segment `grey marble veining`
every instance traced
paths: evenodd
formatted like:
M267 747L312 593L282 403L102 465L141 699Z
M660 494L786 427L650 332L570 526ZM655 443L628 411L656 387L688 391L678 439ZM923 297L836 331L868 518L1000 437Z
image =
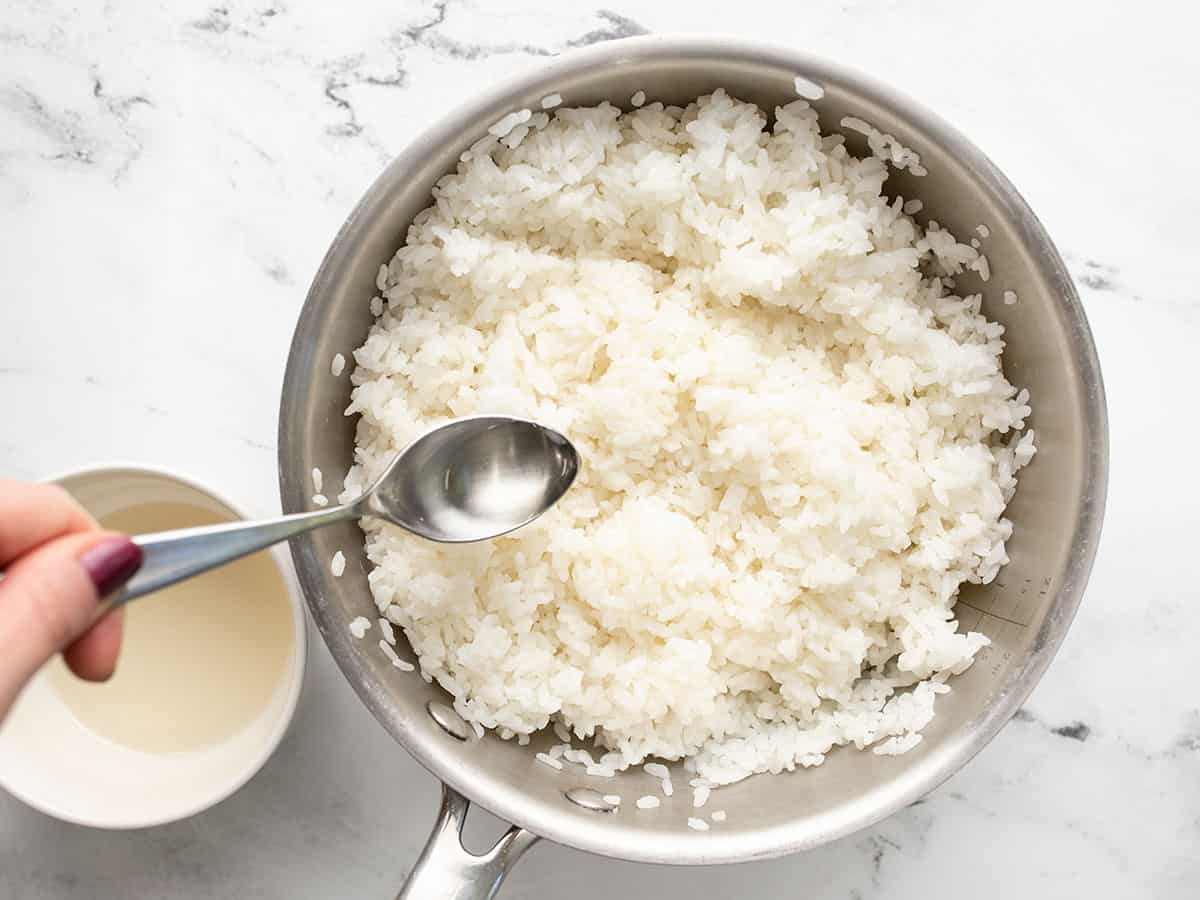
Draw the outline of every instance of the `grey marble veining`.
M1193 273L1200 219L1191 158L1200 126L1196 114L1195 12L1169 0L1075 6L1020 0L1000 6L936 0L851 0L570 4L534 0L353 3L353 14L334 4L290 2L7 2L0 32L0 476L35 477L87 462L124 457L176 466L263 513L277 508L274 414L294 315L332 234L383 164L447 105L564 49L646 31L728 31L791 44L880 74L952 120L1010 174L1064 251L1087 307L1103 363L1112 420L1112 476L1105 533L1088 594L1062 652L1023 711L974 762L925 800L869 830L803 856L707 871L635 866L541 844L517 868L502 897L799 897L889 900L977 897L1194 898L1200 879L1200 700L1191 663L1200 632L1195 535L1200 532L1194 356L1200 337L1200 291ZM391 896L427 835L438 788L369 717L316 641L302 705L292 733L259 777L229 801L189 821L136 833L106 833L62 825L0 795L0 898L314 898ZM493 834L500 826L482 815L470 829Z

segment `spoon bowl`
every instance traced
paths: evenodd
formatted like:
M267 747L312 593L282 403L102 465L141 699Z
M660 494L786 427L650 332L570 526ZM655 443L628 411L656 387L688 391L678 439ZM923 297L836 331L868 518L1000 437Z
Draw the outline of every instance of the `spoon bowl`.
M480 416L456 420L419 438L398 455L364 497L363 513L383 518L429 540L450 543L472 542L500 536L527 524L552 506L569 488L578 472L579 458L572 444L562 434L527 420L496 416Z

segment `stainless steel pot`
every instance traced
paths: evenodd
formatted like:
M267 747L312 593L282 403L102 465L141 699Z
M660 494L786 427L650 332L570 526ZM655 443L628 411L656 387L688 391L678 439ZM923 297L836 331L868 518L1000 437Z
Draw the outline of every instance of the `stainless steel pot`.
M860 116L920 152L928 176L893 175L887 188L924 201L924 212L965 238L981 223L991 230L984 244L994 275L984 289L986 313L1007 326L1006 372L1032 393L1039 451L1009 509L1017 529L1008 547L1012 560L994 584L963 590L958 608L961 627L985 631L993 642L938 704L938 714L918 748L897 758L839 749L819 768L746 780L717 794L729 820L705 834L688 830L691 791L681 790L659 810L637 811L632 799L658 790L656 781L637 770L606 780L553 771L533 759L555 739L543 736L525 747L490 736L462 739L435 721L428 708L446 695L353 641L346 626L356 615L373 615L359 530L348 524L293 540L292 553L314 618L343 672L384 727L447 787L439 824L401 897L492 897L508 868L538 836L599 854L654 863L709 864L761 859L811 848L871 824L918 799L960 768L998 732L1034 686L1060 644L1080 600L1099 538L1107 478L1107 421L1101 375L1084 313L1066 268L1039 222L1011 184L978 149L936 116L874 80L796 51L719 38L651 36L618 41L565 55L544 68L495 88L446 116L387 167L341 229L316 276L297 325L285 376L279 427L279 468L284 510L301 510L312 493L309 472L319 465L329 484L338 485L352 461L355 421L344 417L350 388L347 377L331 377L330 360L337 351L347 355L365 339L377 270L403 242L409 221L430 202L430 187L493 122L556 91L568 106L610 101L623 106L637 89L654 99L682 104L719 87L768 109L794 99L797 74L822 87L825 96L815 103L825 131L838 130L842 116ZM468 797L515 825L491 854L476 858L461 848L457 835L469 804ZM582 785L626 797L618 812L597 811L574 803L564 794ZM328 560L340 548L350 560L344 578L331 578ZM1006 288L1018 292L1019 304L1004 305L1000 297Z

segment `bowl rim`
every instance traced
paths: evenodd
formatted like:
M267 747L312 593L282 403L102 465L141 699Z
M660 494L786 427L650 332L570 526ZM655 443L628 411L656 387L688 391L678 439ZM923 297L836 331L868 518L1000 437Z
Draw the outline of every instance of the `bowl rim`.
M184 820L213 807L232 796L254 778L277 750L293 723L305 680L309 646L305 600L289 554L281 545L266 549L284 585L290 610L294 645L294 659L286 674L286 687L277 718L260 744L208 797L180 807L177 811L138 817L120 822L107 821L102 818L78 814L58 807L10 782L0 769L0 787L30 807L59 820L81 826L117 831L154 827ZM147 474L175 482L207 497L226 509L239 521L249 520L245 510L222 493L176 470L158 465L119 459L63 469L38 479L42 483L57 484L68 478L130 474Z
M562 828L562 821L524 798L523 792L478 769L436 753L432 744L424 744L388 704L386 693L371 683L368 667L323 609L320 573L306 566L299 540L291 543L299 580L319 629L345 677L379 722L433 775L491 812L538 835L581 850L632 861L685 865L730 863L771 858L818 846L872 825L924 796L962 768L996 736L1037 684L1063 640L1077 610L1093 564L1102 525L1108 481L1108 422L1104 388L1094 342L1077 292L1063 260L1038 218L1012 183L979 148L938 115L873 76L784 45L720 35L658 34L621 39L575 50L502 81L449 110L407 144L372 183L339 230L316 273L297 322L283 380L278 433L280 488L284 509L303 509L303 477L292 458L304 441L304 424L293 420L292 411L300 407L299 385L311 363L304 351L339 262L362 224L380 212L386 193L438 145L456 141L494 107L536 91L555 92L554 82L600 65L659 58L740 61L785 67L820 84L827 79L850 84L951 152L972 171L984 192L1005 202L1020 230L1020 244L1035 249L1034 263L1043 279L1054 287L1069 333L1087 441L1080 483L1084 485L1060 590L1034 637L1023 666L979 716L948 737L915 768L908 788L891 790L880 800L877 793L830 817L819 831L789 821L748 835L662 836L650 842L613 837L612 830L597 826Z

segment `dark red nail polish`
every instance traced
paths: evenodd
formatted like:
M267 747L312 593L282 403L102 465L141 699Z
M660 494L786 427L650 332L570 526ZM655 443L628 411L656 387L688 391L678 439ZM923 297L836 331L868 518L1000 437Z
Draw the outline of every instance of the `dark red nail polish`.
M79 562L88 574L96 586L98 594L103 597L119 588L137 571L142 562L142 552L140 547L127 537L113 537L104 540L89 549L79 557Z

